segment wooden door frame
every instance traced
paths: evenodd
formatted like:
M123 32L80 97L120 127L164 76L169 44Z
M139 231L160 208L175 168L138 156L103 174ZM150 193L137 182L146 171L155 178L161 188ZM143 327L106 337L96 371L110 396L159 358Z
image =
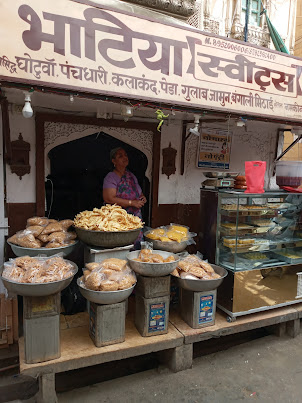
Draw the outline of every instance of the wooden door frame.
M153 132L153 150L152 173L150 195L152 199L150 203L151 209L151 226L158 212L158 197L159 177L160 155L161 133L157 131L157 124L153 123L137 122L132 120L126 122L118 120L110 120L100 119L93 117L89 117L58 114L37 113L35 118L36 126L36 212L37 216L44 216L45 212L45 165L44 148L45 132L44 130L45 122L79 124L92 125L106 127L146 130Z

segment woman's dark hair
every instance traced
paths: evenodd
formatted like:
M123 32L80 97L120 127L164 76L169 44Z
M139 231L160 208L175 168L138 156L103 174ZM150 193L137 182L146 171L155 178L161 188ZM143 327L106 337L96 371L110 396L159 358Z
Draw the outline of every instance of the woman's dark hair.
M121 147L117 147L113 149L110 151L110 160L111 162L113 158L114 159L116 156L117 151L122 150L124 149Z

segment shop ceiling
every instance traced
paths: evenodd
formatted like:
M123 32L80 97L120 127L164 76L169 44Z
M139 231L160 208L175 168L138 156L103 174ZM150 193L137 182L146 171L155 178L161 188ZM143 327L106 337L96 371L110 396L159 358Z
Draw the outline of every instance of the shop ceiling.
M134 106L132 121L144 121L157 122L155 111L157 106L144 106L137 101L125 101L121 99L116 99L116 102L103 101L84 98L84 96L74 96L72 103L68 94L65 95L34 91L31 96L31 102L34 112L56 113L80 116L88 116L97 117L101 119L111 119L122 120L121 111L121 104L127 103ZM217 127L224 127L228 124L232 127L237 126L237 121L242 121L249 124L257 119L249 117L243 119L239 116L208 111L201 111L200 123ZM163 112L170 115L166 120L165 124L180 124L184 122L189 125L194 123L194 116L197 111L178 111L179 107L167 106L163 106ZM24 93L20 88L2 87L2 95L6 97L10 105L10 111L14 114L21 114L24 103ZM287 124L262 120L262 124L268 123L275 126L276 130L290 130L298 126L297 124Z

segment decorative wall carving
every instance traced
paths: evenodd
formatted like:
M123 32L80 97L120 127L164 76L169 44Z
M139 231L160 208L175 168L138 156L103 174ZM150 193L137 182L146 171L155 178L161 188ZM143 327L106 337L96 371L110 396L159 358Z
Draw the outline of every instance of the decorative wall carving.
M203 30L206 32L208 32L213 33L218 35L219 33L220 25L219 21L213 20L215 19L208 18L204 18L203 26Z
M24 141L21 133L20 132L18 139L10 143L11 149L11 159L9 163L11 170L11 172L16 174L21 181L23 175L30 173L31 168L29 162L30 143Z
M248 144L251 149L253 149L253 153L252 151L250 155L254 155L254 151L259 156L257 160L266 160L270 157L269 152L271 149L271 137L268 133L266 136L263 136L263 132L259 131L259 132L252 130L251 131L247 130L239 133L234 134L234 141L237 143L244 144L244 143Z
M267 29L266 25L262 27L253 26L249 26L248 31L248 42L261 46L269 48L270 44L270 35ZM232 28L231 37L238 40L244 40L244 27L242 23L241 25L241 22L235 20L235 21Z
M187 23L192 26L196 28L200 28L201 24L201 6L200 4L196 4L195 9L195 11L193 15L188 18Z
M188 17L194 14L195 0L126 0L126 2L137 4L148 8L155 9L159 11L163 11L169 13L185 17Z
M175 162L176 158L177 150L171 147L171 142L170 142L168 147L162 149L163 162L162 163L162 173L166 175L167 175L168 179L173 173L174 175L176 171L176 167Z
M53 122L46 122L44 127L45 133L45 159L46 165L45 175L47 176L49 172L49 166L48 155L49 151L58 145L100 132L104 132L115 138L119 139L143 152L146 156L148 160L148 165L146 175L151 181L152 173L153 137L153 132L147 130L129 129L125 128L105 127L92 125L76 124Z

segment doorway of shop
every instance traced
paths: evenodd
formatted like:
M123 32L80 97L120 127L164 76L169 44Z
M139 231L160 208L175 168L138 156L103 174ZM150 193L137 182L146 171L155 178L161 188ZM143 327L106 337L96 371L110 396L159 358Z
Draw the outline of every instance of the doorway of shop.
M129 157L129 170L135 174L142 189L148 200L142 211L144 222L149 225L150 193L150 183L148 179L145 175L148 163L146 155L137 149L103 132L99 132L58 146L52 149L48 154L50 161L50 175L48 175L46 183L46 199L47 209L46 213L50 218L61 219L69 218L73 219L76 214L84 210L91 210L95 207L99 208L103 205L102 188L104 178L113 167L109 157L110 150L116 147L121 147L125 149Z

